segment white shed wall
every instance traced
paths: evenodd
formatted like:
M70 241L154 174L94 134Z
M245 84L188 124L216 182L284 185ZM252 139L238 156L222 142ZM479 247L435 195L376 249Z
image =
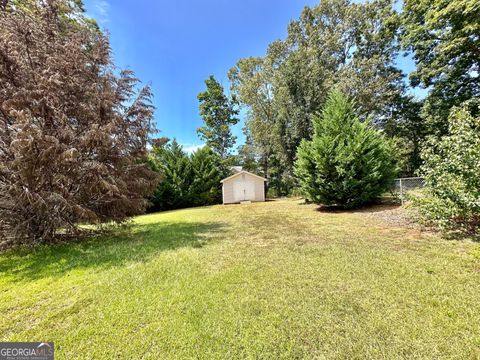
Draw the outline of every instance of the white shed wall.
M247 173L244 173L230 179L225 180L222 187L223 199L223 204L236 203L244 200L247 201L265 201L264 184L264 180L255 176L253 176ZM242 194L245 189L244 196L239 197L239 190ZM244 177L242 180L242 175Z
M264 181L259 179L255 179L255 188L256 200L254 201L259 201L264 202L265 200L265 183Z
M225 181L223 184L222 188L223 198L223 203L234 203L233 185L233 181Z

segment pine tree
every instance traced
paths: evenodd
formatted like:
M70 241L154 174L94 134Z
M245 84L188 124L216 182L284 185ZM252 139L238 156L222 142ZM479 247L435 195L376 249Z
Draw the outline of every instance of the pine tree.
M356 207L365 204L382 194L390 185L396 170L396 163L392 157L394 153L392 142L388 140L378 131L373 128L370 121L362 122L356 113L353 102L348 100L346 96L338 91L332 91L329 96L321 116L314 119L314 134L311 141L302 141L298 151L295 172L301 184L301 188L308 200L321 204L340 206L346 208Z
M212 75L205 82L207 90L198 95L200 115L201 115L206 125L196 130L203 141L204 139L209 147L224 160L228 158L230 150L235 143L236 138L231 131L231 126L237 124L239 120L237 116L239 111L236 108L237 103L235 98L229 99L224 93L224 89Z
M191 157L192 168L194 177L191 189L192 204L195 206L200 206L216 204L221 202L222 195L220 182L224 175L221 170L219 157L208 147L203 147L195 152Z
M181 145L174 139L172 142L163 146L154 147L151 156L151 161L152 167L161 175L161 182L157 188L151 200L153 206L149 209L152 211L167 210L188 207L192 205L191 189L193 174L191 163L189 157L184 151Z
M0 9L0 238L28 244L46 242L70 235L75 237L88 230L78 224L122 222L144 211L150 195L158 183L156 176L145 164L149 134L154 130L152 96L149 86L139 89L139 82L131 71L118 71L113 64L108 36L94 29L81 12L81 1L44 1L24 0L20 1L3 1Z

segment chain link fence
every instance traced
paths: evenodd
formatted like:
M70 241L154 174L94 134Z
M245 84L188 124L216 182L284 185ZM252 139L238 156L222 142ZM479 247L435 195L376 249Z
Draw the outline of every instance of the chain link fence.
M392 188L392 192L395 197L399 198L403 206L405 201L408 197L408 193L411 193L424 187L425 183L423 177L407 177L405 178L400 178L394 179L393 187Z

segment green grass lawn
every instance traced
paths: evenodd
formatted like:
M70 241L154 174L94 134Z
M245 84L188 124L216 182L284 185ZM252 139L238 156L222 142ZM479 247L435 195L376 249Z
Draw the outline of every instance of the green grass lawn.
M182 359L195 358L211 359L378 358L480 358L480 244L467 240L460 241L446 240L434 235L384 223L369 213L379 209L356 212L325 213L294 199L255 204L207 207L154 214L137 218L131 232L69 245L39 248L33 252L15 250L0 255L0 341L55 341L57 359L146 358Z

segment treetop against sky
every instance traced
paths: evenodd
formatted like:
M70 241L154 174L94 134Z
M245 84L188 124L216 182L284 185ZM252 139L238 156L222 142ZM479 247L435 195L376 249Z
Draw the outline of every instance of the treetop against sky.
M205 87L204 80L213 74L225 88L229 88L227 72L241 58L251 56L263 56L268 46L272 41L286 38L288 23L299 16L304 6L313 6L319 2L314 0L247 0L237 1L215 0L194 1L184 0L171 1L163 0L156 1L140 0L133 2L125 0L85 0L85 5L88 15L96 19L101 28L109 32L115 63L119 68L129 68L134 70L137 76L145 82L151 83L156 109L155 119L162 136L175 137L190 152L202 144L195 130L203 125L199 113L197 96ZM400 67L407 74L415 68L411 59L402 57L397 60ZM244 143L243 129L243 112L242 119L233 129L238 145Z

